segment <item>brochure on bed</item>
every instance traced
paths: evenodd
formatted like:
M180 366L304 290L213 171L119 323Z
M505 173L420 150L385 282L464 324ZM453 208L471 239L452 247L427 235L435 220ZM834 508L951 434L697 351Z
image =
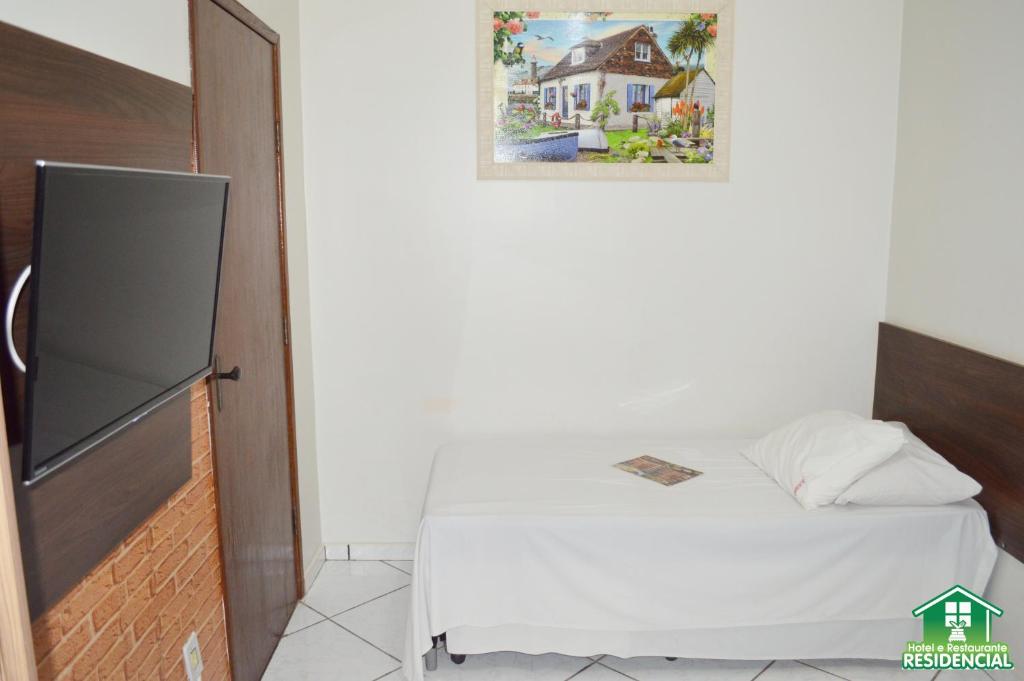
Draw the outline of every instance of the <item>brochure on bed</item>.
M997 557L985 513L974 500L932 507L881 507L833 506L807 511L739 453L744 441L682 442L544 440L480 442L443 447L436 455L418 538L405 666L409 679L422 679L421 655L431 648L431 635L449 631L449 648L457 652L484 652L453 647L452 632L461 632L460 644L535 652L557 651L574 654L669 655L742 659L857 656L898 657L907 636L883 646L877 633L914 634L913 607L954 583L982 592ZM704 473L678 485L664 486L619 471L614 464L644 454Z

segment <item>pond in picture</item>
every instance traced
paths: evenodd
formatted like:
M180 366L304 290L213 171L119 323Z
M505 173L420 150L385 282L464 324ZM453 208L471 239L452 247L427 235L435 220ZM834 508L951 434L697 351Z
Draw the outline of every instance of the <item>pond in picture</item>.
M599 12L567 13L524 11L494 12L493 34L495 161L505 163L536 162L641 163L713 163L715 119L715 45L719 30L716 13L650 14Z

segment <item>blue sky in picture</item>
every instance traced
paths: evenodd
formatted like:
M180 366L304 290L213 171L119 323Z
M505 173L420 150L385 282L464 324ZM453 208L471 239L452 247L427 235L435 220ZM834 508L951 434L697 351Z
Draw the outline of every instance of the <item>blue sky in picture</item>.
M572 46L589 37L597 40L639 25L653 25L659 44L667 55L667 42L674 31L678 28L680 21L650 20L646 21L641 18L632 18L628 20L600 20L592 21L569 19L540 19L526 20L527 30L522 34L513 37L513 40L523 42L525 55L528 61L535 56L540 66L551 66L558 62ZM539 39L537 35L546 37L551 39Z

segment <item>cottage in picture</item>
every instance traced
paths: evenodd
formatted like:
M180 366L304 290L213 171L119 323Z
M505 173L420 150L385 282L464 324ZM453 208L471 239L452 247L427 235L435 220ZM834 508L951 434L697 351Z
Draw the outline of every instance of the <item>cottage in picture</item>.
M658 44L656 35L650 26L636 26L600 40L586 39L574 45L562 59L542 77L540 88L544 111L549 115L557 111L563 120L579 114L589 119L592 104L607 94L613 96L618 105L619 112L610 114L606 126L607 131L632 127L633 114L654 112L656 92L672 78L674 72L672 63Z
M713 111L715 104L715 82L704 68L693 70L685 70L678 73L655 93L655 110L659 116L670 116L679 109L680 104L694 103L705 108L705 111Z

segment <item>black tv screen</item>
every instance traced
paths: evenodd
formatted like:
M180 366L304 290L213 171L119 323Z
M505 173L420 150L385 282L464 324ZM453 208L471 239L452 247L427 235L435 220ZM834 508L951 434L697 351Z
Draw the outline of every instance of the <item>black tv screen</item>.
M27 358L23 477L29 483L67 463L183 391L211 370L228 182L225 177L38 162Z

